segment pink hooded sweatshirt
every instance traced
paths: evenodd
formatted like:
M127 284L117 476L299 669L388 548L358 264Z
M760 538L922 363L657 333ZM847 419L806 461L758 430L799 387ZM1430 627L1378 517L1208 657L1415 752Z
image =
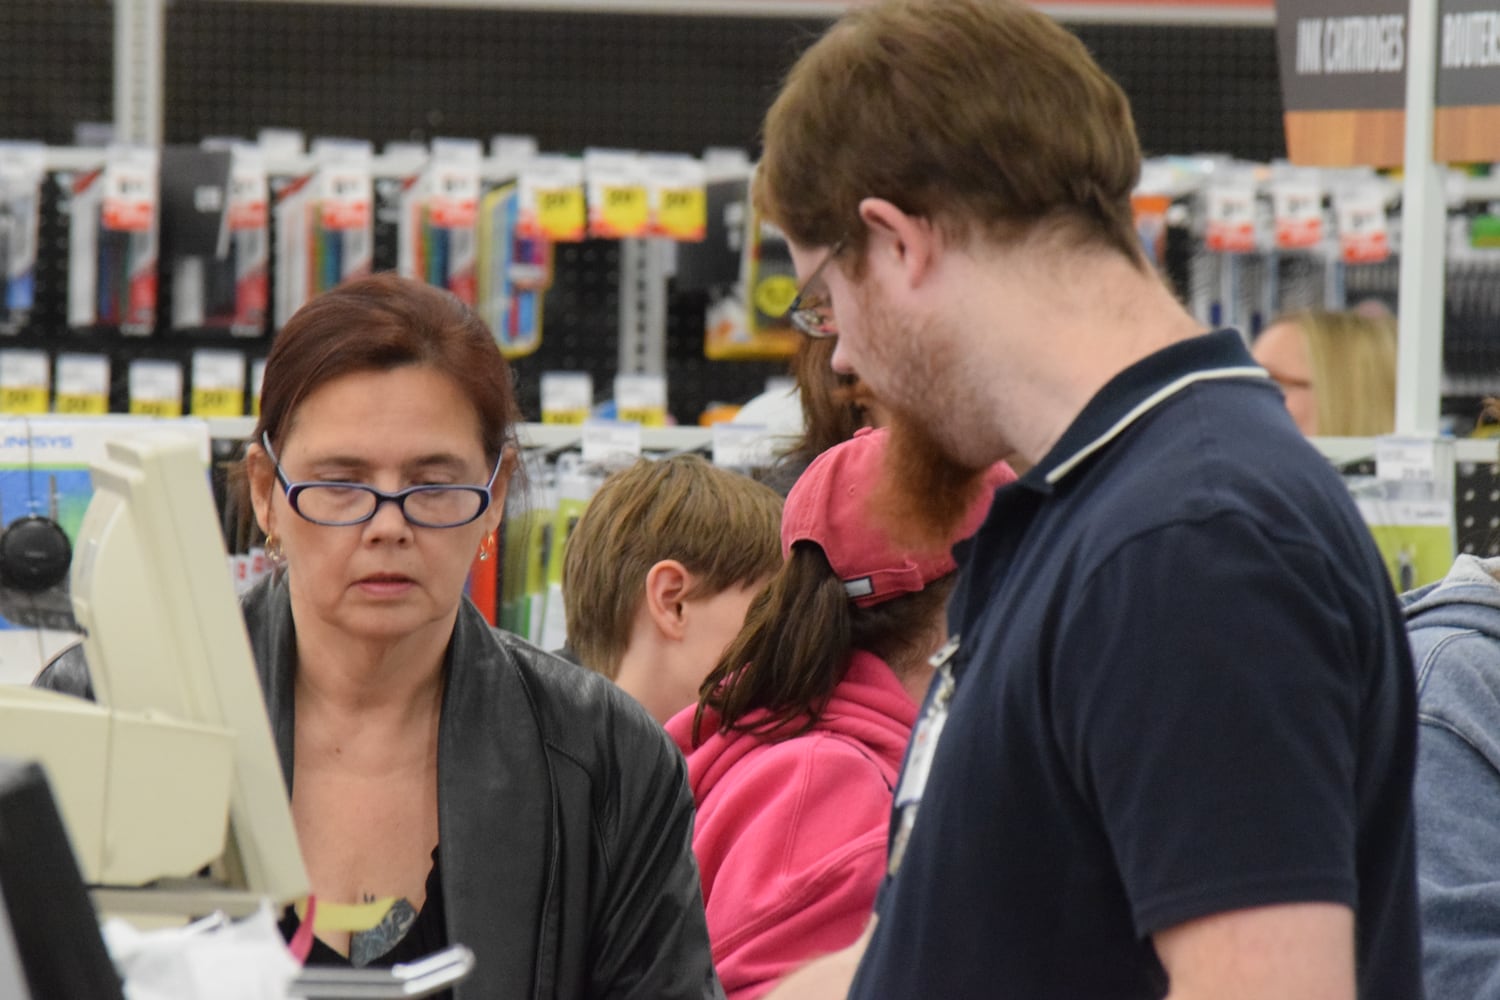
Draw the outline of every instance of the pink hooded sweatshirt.
M754 1000L807 960L852 944L867 923L885 869L888 827L893 791L918 708L884 662L867 652L855 651L816 728L800 736L774 743L738 731L716 734L718 713L705 712L703 745L692 748L693 706L669 720L666 729L687 757L690 784L697 806L693 844L700 870L713 958L728 1000Z

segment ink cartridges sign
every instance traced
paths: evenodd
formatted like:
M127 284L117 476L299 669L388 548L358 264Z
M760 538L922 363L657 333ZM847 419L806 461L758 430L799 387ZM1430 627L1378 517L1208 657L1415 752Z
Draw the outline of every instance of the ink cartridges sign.
M1363 165L1398 167L1404 157L1404 114L1408 44L1407 3L1402 0L1290 0L1277 4L1277 33L1289 158L1295 163L1326 166ZM1442 0L1440 7L1434 128L1434 158L1440 162L1479 162L1500 159L1500 0Z
M1355 165L1395 166L1403 156L1406 49L1406 2L1402 0L1295 0L1277 5L1277 29L1288 154L1293 163L1328 166Z

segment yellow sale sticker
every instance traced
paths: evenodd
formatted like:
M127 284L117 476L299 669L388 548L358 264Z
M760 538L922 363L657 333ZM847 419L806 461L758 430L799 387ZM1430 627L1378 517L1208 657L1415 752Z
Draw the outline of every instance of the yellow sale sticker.
M191 413L196 416L211 417L238 417L244 415L244 394L242 390L223 388L193 389L191 403Z
M666 426L666 414L664 409L659 407L627 408L621 407L618 412L619 421L639 424L643 426L656 427Z
M582 240L585 236L586 222L584 195L581 186L538 190L536 198L537 225L542 236L551 240L565 242Z
M661 191L656 223L654 230L657 234L683 241L701 241L705 238L707 217L706 198L703 187L668 189Z
M100 415L108 413L108 397L97 393L59 393L55 399L54 412L60 414L83 415Z
M0 412L11 414L43 414L48 412L48 389L40 386L16 386L0 388Z
M544 410L542 414L542 423L558 425L581 425L585 423L590 412L585 409L572 409L570 410Z
M135 415L159 417L179 417L183 414L180 400L155 399L131 399L129 414Z
M604 238L632 238L646 235L647 231L649 211L647 192L643 186L637 185L606 186L601 191L596 213L590 224L590 235Z

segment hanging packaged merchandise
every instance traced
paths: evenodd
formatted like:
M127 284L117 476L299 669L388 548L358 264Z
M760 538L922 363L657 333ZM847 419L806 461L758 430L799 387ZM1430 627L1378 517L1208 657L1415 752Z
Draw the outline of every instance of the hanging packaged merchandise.
M567 644L565 595L563 589L563 571L567 546L572 534L603 478L597 471L584 467L568 467L568 463L560 462L556 482L556 502L551 529L551 542L545 574L545 588L541 597L541 610L533 640L544 649L559 649Z
M637 153L611 150L586 150L583 164L587 195L588 235L593 238L614 239L632 239L647 236L650 211L644 165Z
M518 183L508 181L485 193L480 203L477 263L477 311L489 326L502 354L511 360L536 352L542 340L544 296L553 279L553 250L551 241L521 227L521 199Z
M796 277L784 236L771 224L762 220L749 203L747 183L743 180L709 184L708 197L710 219L721 213L744 227L730 226L740 247L739 278L734 285L712 287L706 315L704 356L714 360L771 360L792 357L802 336L784 318L798 290Z
M1274 226L1274 242L1276 249L1283 251L1306 251L1320 247L1325 237L1324 208L1324 191L1319 172L1313 168L1302 168L1279 164L1273 168L1270 188L1271 192Z
M111 326L133 335L150 334L155 326L157 300L158 156L157 150L118 144L107 149L103 168L74 176L71 194L68 318L71 327Z
M1141 177L1132 193L1132 213L1140 248L1154 268L1163 269L1166 265L1166 241L1168 225L1168 213L1176 196L1184 192L1176 171L1170 162L1159 159L1149 159L1142 163Z
M694 157L676 154L653 154L643 157L648 199L647 235L668 238L683 242L701 242L706 238L707 226L706 177L703 163Z
M525 457L527 481L532 485L529 498L523 502L518 491L512 491L507 498L506 516L502 520L500 600L499 625L503 628L525 638L539 638L545 609L546 573L551 560L555 514L558 498L554 477L539 456L529 455Z
M579 158L541 154L529 160L519 173L519 231L525 238L542 239L554 242L579 242L587 236L587 215L585 205L583 163Z
M36 143L0 142L0 333L16 333L27 324L35 304L35 273L38 243L40 189L45 176L45 147Z
M1453 447L1439 439L1390 435L1375 438L1374 478L1346 478L1360 512L1369 527L1394 585L1403 593L1442 579L1455 556L1455 495Z
M1377 181L1362 182L1339 187L1333 194L1340 258L1346 264L1367 264L1384 262L1391 256L1390 233L1386 211L1384 187Z
M278 250L275 265L275 325L279 330L307 300L349 279L370 273L373 260L373 188L370 144L351 140L322 140L314 145L313 156L316 166L312 173L288 179L278 186L274 211L278 234Z
M421 173L403 185L398 228L398 272L450 291L471 307L477 303L476 232L480 186L480 146L476 141L438 139L433 142L432 153Z
M228 330L234 321L236 289L231 250L229 219L232 197L233 153L225 143L200 147L168 146L162 150L160 250L164 272L170 275L171 327L175 330Z
M269 274L270 252L269 225L269 189L263 154L256 146L237 143L233 148L228 219L228 268L233 277L233 307L228 325L232 333L239 336L255 336L264 334L269 300Z
M1253 179L1245 172L1230 168L1223 176L1212 176L1205 191L1205 242L1208 249L1214 252L1244 254L1255 252L1258 248L1256 225L1256 190Z
M1131 202L1134 225L1141 249L1152 266L1159 269L1166 266L1166 238L1168 225L1167 216L1173 200L1169 195L1138 190L1132 194Z

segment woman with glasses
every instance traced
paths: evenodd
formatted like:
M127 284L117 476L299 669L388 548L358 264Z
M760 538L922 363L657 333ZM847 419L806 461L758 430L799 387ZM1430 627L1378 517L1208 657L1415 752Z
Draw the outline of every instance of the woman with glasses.
M279 570L246 595L243 607L315 900L312 963L376 966L412 961L453 942L473 948L478 962L456 997L720 997L711 963L696 869L690 849L692 806L682 759L654 721L608 682L489 627L463 593L467 574L486 537L498 527L515 455L516 408L510 372L481 321L449 294L391 275L379 275L342 286L311 301L280 332L266 362L259 422L245 459L243 485ZM290 910L282 926L290 938L306 910ZM67 686L65 664L51 670L53 686Z

